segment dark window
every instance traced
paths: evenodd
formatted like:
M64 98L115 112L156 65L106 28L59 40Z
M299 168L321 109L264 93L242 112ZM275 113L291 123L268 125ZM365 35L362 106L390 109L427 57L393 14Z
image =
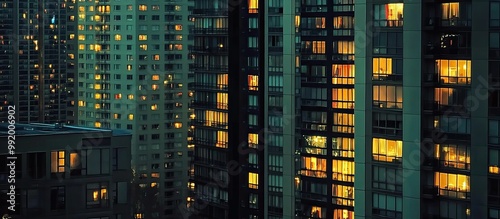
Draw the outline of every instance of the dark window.
M61 186L57 187L51 187L51 191L50 202L51 210L60 210L65 209L65 187Z
M373 133L392 136L402 136L402 114L398 113L390 113L374 112L373 115Z
M39 152L37 153L28 153L27 156L28 160L27 161L28 165L27 170L30 177L30 178L35 179L39 179L45 177L46 173L46 153L44 152Z
M403 51L403 33L401 32L375 32L373 38L373 54L395 54L402 55Z
M27 196L26 199L26 207L29 209L36 209L41 207L40 204L40 198L39 191L36 189L31 189L27 191L26 196Z
M402 192L402 182L403 178L402 169L398 168L382 167L378 166L374 166L373 169L373 188L386 190L391 191Z

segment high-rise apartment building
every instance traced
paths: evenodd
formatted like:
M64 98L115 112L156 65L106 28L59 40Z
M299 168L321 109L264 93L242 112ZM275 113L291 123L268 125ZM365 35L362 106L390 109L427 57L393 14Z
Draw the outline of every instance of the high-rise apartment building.
M69 73L73 94L68 116L73 123L81 126L130 130L133 134L132 143L132 166L134 174L134 198L137 203L134 213L136 218L180 218L179 207L186 204L189 165L187 136L190 117L189 100L193 93L188 90L188 84L192 79L189 69L190 58L188 49L190 40L189 34L192 23L189 16L193 2L188 0L172 1L141 1L115 0L99 1L72 1L69 5L69 23L72 27L69 34L68 64L71 69Z
M365 0L355 2L356 20L356 65L355 146L356 175L355 186L356 198L355 213L358 218L498 218L500 206L498 159L499 143L499 61L499 39L500 1L379 1Z
M66 2L58 0L23 1L2 0L0 4L0 81L0 120L7 120L8 105L15 105L17 112L17 118L19 122L44 122L53 123L66 120L66 102L67 92L65 87L66 79L66 65L65 61L66 55L66 33L67 29L66 22Z
M190 218L268 218L273 219L294 217L296 209L295 178L296 171L295 166L297 136L296 117L296 108L299 96L296 88L300 83L299 58L296 53L300 48L296 35L297 27L296 16L300 2L277 0L270 1L196 0L193 15L195 20L193 53L195 81L193 89L195 93L193 107L195 113L193 142L195 146L194 161L193 191Z
M300 113L301 117L300 172L299 185L301 205L296 218L331 218L354 219L354 108L354 54L355 50L354 41L354 2L350 0L345 1L302 1L300 21L301 47L300 55L301 59L301 96Z

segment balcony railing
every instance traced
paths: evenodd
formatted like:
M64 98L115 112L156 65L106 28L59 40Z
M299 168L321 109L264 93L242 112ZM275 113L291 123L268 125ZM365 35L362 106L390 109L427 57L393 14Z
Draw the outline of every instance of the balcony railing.
M217 16L227 16L228 14L228 10L226 9L193 9L192 14L196 16L196 15L200 15Z
M193 34L198 34L202 35L206 34L215 35L224 35L228 33L228 28L193 28Z

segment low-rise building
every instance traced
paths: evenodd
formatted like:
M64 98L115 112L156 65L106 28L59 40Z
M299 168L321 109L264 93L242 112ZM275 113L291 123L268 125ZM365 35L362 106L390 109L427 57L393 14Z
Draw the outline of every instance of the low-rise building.
M0 215L8 214L13 218L21 218L60 219L64 218L81 219L123 219L131 217L130 185L132 180L131 161L131 134L127 132L118 130L107 130L69 126L41 124L16 124L14 130L5 123L0 123L0 195L4 200L0 201ZM13 212L11 206L15 206Z

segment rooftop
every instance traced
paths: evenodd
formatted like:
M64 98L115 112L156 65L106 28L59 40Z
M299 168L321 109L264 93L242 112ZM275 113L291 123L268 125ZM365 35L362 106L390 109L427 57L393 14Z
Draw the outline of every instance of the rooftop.
M131 135L130 131L124 130L117 130L101 129L84 127L72 126L60 123L53 124L35 123L25 124L15 123L15 135L19 136L36 135L51 135L70 134L100 132L111 132L112 136ZM9 123L2 122L0 125L0 136L4 136L8 135L9 127L8 129Z

